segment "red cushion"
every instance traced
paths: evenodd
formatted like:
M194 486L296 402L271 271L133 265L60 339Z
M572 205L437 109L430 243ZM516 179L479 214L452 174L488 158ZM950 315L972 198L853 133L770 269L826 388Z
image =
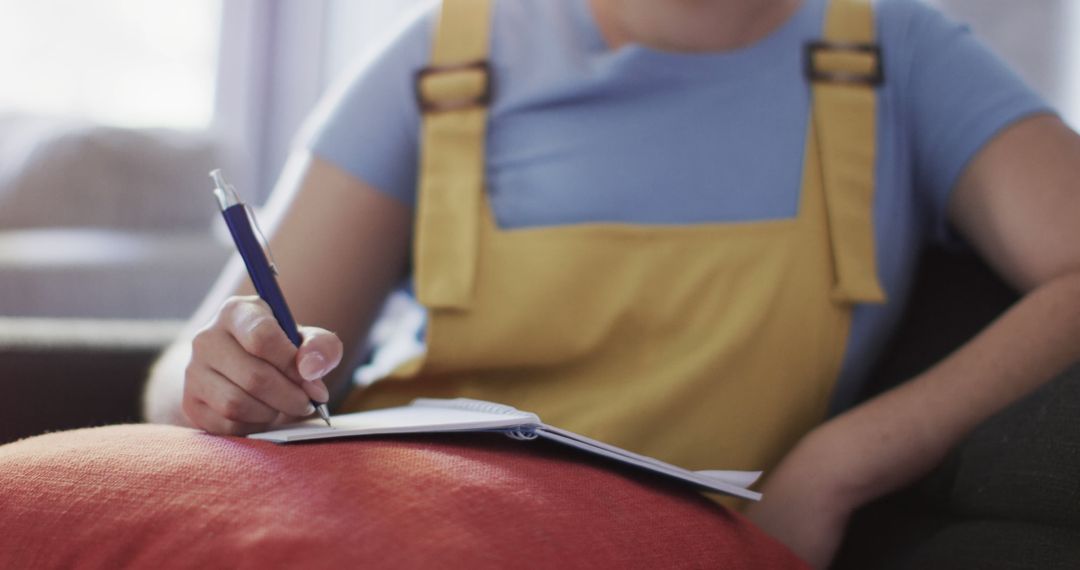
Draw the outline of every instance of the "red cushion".
M180 427L132 425L79 430L35 437L0 447L0 568L341 567L611 567L804 568L791 553L740 517L691 491L542 441L519 442L494 434L476 434L385 438L282 446L248 439L213 436Z

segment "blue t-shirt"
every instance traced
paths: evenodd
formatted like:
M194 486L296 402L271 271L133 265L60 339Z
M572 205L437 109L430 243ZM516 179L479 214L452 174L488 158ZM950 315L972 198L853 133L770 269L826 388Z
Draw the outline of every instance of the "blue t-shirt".
M800 193L805 138L810 108L810 88L803 74L802 45L821 36L827 0L806 0L792 18L768 36L739 50L702 54L672 53L632 44L611 51L598 31L587 0L499 0L493 4L491 52L496 88L487 130L487 187L497 223L510 228L606 221L658 224L764 220L795 217ZM886 304L857 306L833 408L848 407L902 310L920 247L929 239L946 239L946 206L953 185L970 158L1003 127L1033 113L1049 111L1045 103L963 27L916 0L876 1L877 34L884 56L885 84L879 89L875 221L878 272L889 299ZM420 119L413 95L413 73L428 62L436 12L429 8L416 14L329 96L307 125L302 140L312 152L408 205L415 202Z

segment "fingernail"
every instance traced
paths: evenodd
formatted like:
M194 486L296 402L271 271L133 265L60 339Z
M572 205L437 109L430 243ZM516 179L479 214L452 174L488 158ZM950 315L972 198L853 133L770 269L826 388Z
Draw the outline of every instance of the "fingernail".
M327 373L326 366L326 360L322 355L316 352L312 352L302 358L298 366L298 370L300 374L305 380L310 381L318 380Z
M309 403L306 411L304 415L309 416L315 413L316 409L315 406Z

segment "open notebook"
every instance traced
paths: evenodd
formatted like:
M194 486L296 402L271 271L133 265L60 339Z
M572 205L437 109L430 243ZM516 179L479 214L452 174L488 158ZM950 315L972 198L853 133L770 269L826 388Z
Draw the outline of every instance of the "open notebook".
M542 423L536 415L506 405L464 398L450 399L432 399L420 398L405 406L340 415L332 417L333 427L328 427L317 419L247 436L256 439L284 443L344 437L390 434L478 431L498 431L518 440L547 439L691 484L701 489L759 501L761 494L747 489L757 480L762 472L726 471L691 471L648 457L636 454L583 436Z

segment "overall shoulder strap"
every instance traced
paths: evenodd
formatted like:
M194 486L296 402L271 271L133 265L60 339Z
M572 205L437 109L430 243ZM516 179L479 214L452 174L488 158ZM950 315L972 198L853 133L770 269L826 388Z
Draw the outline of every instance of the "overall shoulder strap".
M418 71L414 80L417 102L423 114L414 249L414 278L419 302L430 308L465 309L471 302L476 271L485 164L485 132L493 80L488 60L490 16L490 0L443 0L430 65Z
M876 88L884 81L880 48L875 42L875 25L871 0L831 0L827 14L823 40L807 44L805 52L806 73L812 85L814 125L820 154L830 239L834 258L834 278L833 297L838 301L851 303L884 302L885 295L878 278L875 259L874 202L876 158Z

